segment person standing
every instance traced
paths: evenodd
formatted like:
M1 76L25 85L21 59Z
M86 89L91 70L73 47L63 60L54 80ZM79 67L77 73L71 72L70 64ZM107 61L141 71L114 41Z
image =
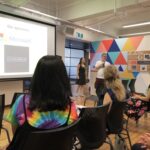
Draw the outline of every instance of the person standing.
M102 105L103 104L103 100L105 91L104 76L104 68L109 65L110 65L110 63L106 61L107 57L107 53L102 53L101 58L101 60L99 60L96 62L95 69L97 72L97 74L95 84L96 93L99 99L98 105Z
M76 92L80 95L78 96L82 96L80 97L84 96L84 90L86 83L86 69L85 58L81 57L83 58L80 58L79 64L77 66L77 83L78 87L77 85L77 91Z

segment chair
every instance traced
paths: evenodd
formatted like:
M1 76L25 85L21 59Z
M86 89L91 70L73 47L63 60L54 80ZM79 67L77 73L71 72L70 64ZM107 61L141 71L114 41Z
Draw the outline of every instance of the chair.
M83 150L84 148L85 150L98 148L105 142L106 136L106 118L109 106L109 103L108 105L102 106L92 107L88 107L82 108L80 115L81 116L81 120L78 127L77 133L76 135L79 141L80 142L76 144L76 149L78 149L78 145L80 144Z
M109 134L115 134L119 136L120 138L124 140L124 139L128 139L128 141L131 149L131 142L128 130L128 120L125 119L123 115L124 115L124 110L126 102L125 101L123 102L113 102L112 106L111 107L110 111L107 117L107 129L108 129L107 133L109 137Z
M1 94L3 95L0 95L0 135L1 133L1 129L3 129L6 133L9 144L10 143L10 139L8 130L5 128L4 128L2 123L3 119L4 110L5 104L5 94Z
M20 95L25 94L22 92L15 92L13 96L12 101L10 105L10 107L12 107L16 100Z
M30 133L27 139L25 139L24 145L21 146L23 147L19 149L24 150L43 150L41 149L48 150L72 150L73 144L73 138L76 131L76 129L80 121L80 119L79 119L70 125L65 127L61 127L56 129L46 130L38 131L34 131Z
M96 106L96 105L99 100L97 96L95 95L91 95L87 97L86 97L84 101L84 107L86 104L87 100L90 100L94 102L94 106Z

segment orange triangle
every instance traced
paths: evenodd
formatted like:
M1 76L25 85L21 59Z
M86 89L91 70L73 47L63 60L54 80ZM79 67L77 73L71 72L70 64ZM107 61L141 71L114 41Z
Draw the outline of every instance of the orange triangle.
M116 64L116 65L118 64L121 65L119 64L123 65L127 65L127 63L121 52L120 53L117 58L114 64Z
M103 43L104 42L101 42L97 50L97 52L107 52L107 51Z
M109 49L113 42L113 39L109 39L111 40L103 40L102 43L104 44L104 48L105 46L107 53Z
M130 39L132 43L133 47L134 45L135 50L136 50L144 37L145 36L139 36L135 37L131 37Z
M133 45L131 40L129 39L131 38L128 38L122 50L122 51L126 51L130 52L131 51L135 51L135 49Z

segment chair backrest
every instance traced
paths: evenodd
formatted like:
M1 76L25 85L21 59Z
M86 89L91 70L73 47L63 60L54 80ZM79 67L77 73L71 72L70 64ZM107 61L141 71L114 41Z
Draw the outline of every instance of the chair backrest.
M107 117L107 123L108 133L118 134L122 131L123 125L123 115L126 102L124 101L122 102L113 102L109 113Z
M48 130L36 131L31 132L25 142L25 145L22 145L22 150L43 150L41 149L48 150L72 150L73 144L73 138L75 134L77 127L80 121L80 119L79 119L73 123L72 124L65 127L62 127L55 129Z
M16 100L20 95L25 94L22 92L15 92L13 96L12 101L10 105L10 107L12 107Z
M108 105L93 107L83 108L81 111L81 120L78 127L77 136L81 144L85 149L96 148L100 147L102 145L106 138L106 118L109 106L109 103Z
M1 133L2 123L3 117L5 104L5 94L1 94L3 95L0 95L0 131Z

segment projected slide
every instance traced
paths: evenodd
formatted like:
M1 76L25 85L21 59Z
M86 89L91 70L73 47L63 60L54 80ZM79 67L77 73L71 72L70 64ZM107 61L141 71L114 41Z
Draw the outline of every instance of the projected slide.
M4 70L4 72L8 73L19 72L29 72L29 48L27 47L15 46L5 45L4 50L4 67L5 65Z
M36 65L39 59L43 56L49 54L54 55L55 53L55 28L56 27L25 20L21 19L3 16L4 17L0 17L0 66L1 64L0 71L0 78L10 78L27 77L31 77L34 71Z

